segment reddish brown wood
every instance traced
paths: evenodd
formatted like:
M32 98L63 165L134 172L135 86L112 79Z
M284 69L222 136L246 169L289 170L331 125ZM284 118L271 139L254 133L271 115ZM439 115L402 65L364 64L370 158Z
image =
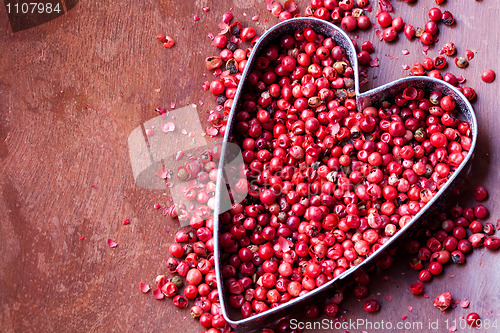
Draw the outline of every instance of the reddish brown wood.
M163 191L143 190L134 184L128 157L127 140L129 133L143 122L156 116L154 109L175 102L178 107L203 100L205 104L198 109L203 113L215 105L210 94L201 90L202 83L211 77L204 77L204 57L217 52L210 44L207 32L217 33L221 14L234 6L235 17L261 31L277 22L266 10L264 0L204 1L174 1L127 2L81 1L67 14L39 27L15 33L11 32L4 8L0 14L0 46L3 52L0 67L0 290L1 299L0 326L3 332L26 331L166 331L200 332L200 328L187 311L179 311L167 301L157 301L139 291L139 280L153 284L156 275L165 273L165 262L172 233L165 233L165 228L176 229L177 222L169 220L152 208L156 202L164 203ZM377 274L370 293L382 302L381 312L368 316L351 296L345 303L348 319L366 318L373 322L388 321L395 325L405 315L407 322L424 321L424 329L406 332L436 332L427 328L428 320L440 322L439 332L446 332L444 319L458 320L469 311L459 308L443 315L432 307L432 299L443 291L451 291L455 298L468 298L471 302L470 309L491 320L497 319L500 290L499 254L480 249L467 258L467 264L461 267L447 266L444 275L425 286L429 299L411 296L407 287L418 279L404 259L397 261L392 269ZM474 104L478 118L480 137L472 172L467 178L469 186L484 184L489 190L490 221L494 223L499 215L500 179L495 167L499 159L500 147L496 142L500 121L497 115L498 83L486 84L480 81L481 71L490 67L500 73L497 56L500 46L496 27L500 9L494 1L455 0L443 7L455 13L457 23L453 28L441 27L440 42L428 52L431 57L438 55L438 48L448 40L454 41L461 56L467 48L477 52L468 69L460 70L450 63L447 70L456 74L463 74L480 95ZM370 88L407 75L400 65L413 63L423 58L419 41L408 42L402 35L391 45L377 41L373 29L355 41L373 40L381 66L369 70ZM402 1L394 1L396 13L415 26L424 25L427 15L425 9L434 6L433 0L419 0L416 5L408 6ZM175 47L165 50L153 36L166 32L176 40ZM111 250L105 241L110 237L119 246ZM259 23L250 21L253 15L260 15ZM125 218L131 219L131 225L121 225ZM202 12L202 6L210 6L210 13ZM299 1L299 8L303 10L307 1ZM195 13L202 19L197 22L192 19ZM410 55L403 55L401 49L409 49ZM469 190L463 199L471 197Z

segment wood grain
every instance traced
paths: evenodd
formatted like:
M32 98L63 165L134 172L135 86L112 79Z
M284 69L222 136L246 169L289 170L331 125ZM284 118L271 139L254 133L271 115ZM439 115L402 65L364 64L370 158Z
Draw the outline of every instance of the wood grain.
M139 332L200 332L200 327L189 316L188 311L179 311L167 301L157 301L139 292L138 281L144 280L152 284L156 275L164 273L168 245L178 224L152 208L155 203L165 203L164 191L139 189L135 184L128 159L127 138L131 131L142 123L156 116L155 106L169 107L172 101L179 107L203 101L197 108L202 114L215 106L211 96L200 88L205 80L204 57L216 52L207 36L208 32L216 34L222 13L234 6L235 17L261 31L278 21L266 12L264 0L238 0L156 1L124 2L82 1L66 15L33 29L12 33L3 7L0 13L0 47L3 51L0 66L0 327L3 332L65 331L98 332L130 331ZM377 274L370 288L372 296L382 300L382 311L368 316L351 296L345 303L348 318L396 322L407 316L406 322L440 320L440 332L446 332L444 319L457 320L469 311L459 308L443 315L432 307L432 299L441 292L451 291L455 298L468 298L471 302L470 310L480 313L483 319L492 310L491 320L498 319L500 295L499 255L480 249L468 258L465 266L447 266L444 274L425 287L428 298L411 296L407 287L418 279L402 256L390 270ZM483 183L489 190L490 221L495 222L500 213L500 177L496 169L500 154L500 146L496 144L500 120L497 114L498 80L491 84L481 82L479 76L489 66L500 74L498 55L500 41L495 26L500 13L500 6L493 0L474 1L454 0L443 7L455 13L457 26L441 28L439 44L428 52L431 57L438 55L438 47L448 40L454 41L462 56L467 48L478 52L468 68L462 71L451 64L446 69L456 74L463 74L480 95L474 104L478 118L480 137L472 172L467 178L469 188ZM407 75L400 65L413 63L423 58L419 41L409 42L403 37L391 45L377 41L373 29L354 40L360 43L367 39L373 41L381 66L370 69L367 89ZM401 1L394 1L396 13L417 27L426 22L426 9L435 5L433 0L420 0L412 7ZM164 49L153 36L165 32L177 40L174 48ZM105 241L110 237L119 247L110 249ZM250 20L253 15L260 15L259 24ZM132 220L130 226L121 225L125 218ZM470 189L463 194L464 200L472 196ZM210 6L210 13L202 12L202 6ZM307 2L301 0L298 7L303 9ZM409 49L410 55L403 55L401 49ZM422 332L436 332L425 327ZM195 13L202 19L193 21ZM385 332L402 332L394 328Z

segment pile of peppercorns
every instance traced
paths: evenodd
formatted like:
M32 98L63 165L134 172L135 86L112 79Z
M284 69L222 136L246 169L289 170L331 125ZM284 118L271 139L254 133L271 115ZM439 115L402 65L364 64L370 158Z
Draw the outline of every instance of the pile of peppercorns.
M224 281L217 281L213 267L213 218L195 220L188 231L179 231L169 251L174 258L168 260L169 272L179 274L170 279L160 276L157 280L158 288L154 293L156 298L172 297L176 307L186 307L189 300L195 300L191 313L209 333L230 331L221 313L216 285L222 282L230 293L230 305L240 309L243 317L266 311L327 282L353 265L359 264L409 221L444 184L455 168L460 165L471 144L469 124L456 120L454 99L433 92L429 95L416 89L406 89L391 101L357 112L353 87L353 73L344 51L331 40L307 29L282 38L280 44L268 48L256 65L256 71L249 76L250 91L236 117L240 142L246 166L237 187L249 192L247 199L221 216L221 245L229 254L223 269ZM420 280L425 281L440 273L447 262L463 263L465 253L481 245L493 250L499 248L500 240L490 234L495 230L490 223L483 228L478 220L487 214L487 209L480 204L474 209L458 207L435 218L443 223L441 228L430 227L422 230L406 249L417 257L411 260L412 267L420 270ZM216 95L217 107L210 112L208 134L213 137L225 133L227 118L246 62L258 37L255 30L238 22L230 23L233 16L226 13L222 20L227 24L227 30L213 38L214 45L221 49L220 55L206 58L206 67L220 78L204 84L204 88ZM330 1L312 0L305 14L338 23L347 31L369 28L371 23L361 10L369 5L366 1ZM388 39L405 27L401 17L393 19L388 12L379 12L378 23L387 30ZM433 9L429 13L430 20L419 39L427 33L434 37L437 32L434 26L438 21L453 24L453 16ZM369 275L357 278L353 293L359 300L368 296ZM369 64L373 45L366 41L357 57L362 65ZM444 57L426 60L422 67L439 78L432 70L443 68ZM331 299L324 312L330 316L338 316L341 297ZM306 317L315 319L320 313L318 306L311 304L306 308ZM379 302L371 299L363 304L367 312L379 311ZM475 91L467 86L461 90L468 99L474 99ZM420 294L424 287L419 282L411 286L412 293ZM494 72L490 70L483 75L486 83L494 80ZM183 283L179 276L185 277L188 284L184 289L184 296L177 294ZM456 86L459 80L446 74L444 80ZM282 320L276 329L281 332L287 331L287 322ZM414 38L408 24L403 32L409 39ZM388 267L392 261L389 256L380 266ZM486 192L483 188L474 194L479 198ZM467 240L466 227L473 233ZM425 261L431 262L426 270L422 265ZM424 75L416 69L412 75ZM243 49L243 42L251 45ZM171 208L173 218L176 209Z

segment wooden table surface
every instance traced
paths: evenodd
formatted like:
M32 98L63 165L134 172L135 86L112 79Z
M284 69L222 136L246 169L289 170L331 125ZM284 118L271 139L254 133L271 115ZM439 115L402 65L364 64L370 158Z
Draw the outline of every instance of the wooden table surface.
M4 332L112 332L116 331L153 332L201 332L200 326L190 318L188 311L179 311L168 301L159 301L139 291L138 284L141 280L154 284L155 275L164 273L168 245L178 224L152 208L155 203L165 203L164 191L142 189L135 185L128 156L127 137L134 128L156 116L155 108L175 102L177 107L204 100L203 113L216 105L210 94L202 91L205 56L217 53L207 36L208 31L217 34L222 13L232 8L236 18L261 32L278 21L266 11L264 0L159 0L122 2L82 1L65 15L35 28L12 33L5 10L0 10L0 165L0 329ZM425 286L428 299L411 295L407 286L417 280L417 274L410 269L405 258L400 258L390 270L376 274L369 290L382 304L382 311L371 316L364 312L360 303L351 297L344 303L349 319L366 318L371 321L396 323L406 316L406 322L424 322L424 329L405 332L446 332L446 318L450 325L472 310L485 318L500 321L500 255L481 249L474 252L463 266L447 265L443 275ZM451 28L442 26L437 46L428 51L433 58L444 41L454 41L462 56L467 48L478 52L465 71L450 65L448 70L456 74L463 74L480 95L475 103L480 135L472 172L467 179L469 186L484 185L489 189L490 222L495 222L500 215L500 178L496 169L500 156L500 147L497 143L500 124L498 113L499 79L492 84L481 83L480 75L488 66L500 73L498 25L500 6L496 0L451 0L443 7L455 13L457 24ZM403 37L391 44L378 41L373 29L360 35L358 43L368 39L374 43L381 66L369 70L370 88L407 75L402 66L423 59L422 47L418 41L409 42ZM424 25L433 0L420 0L413 6L394 0L395 13L416 26ZM469 310L458 308L443 315L432 306L433 297L450 290L454 297L470 299ZM176 46L170 49L164 49L153 36L165 32L175 38ZM439 330L428 329L428 320L440 322ZM463 195L463 204L472 204L470 190ZM107 246L107 238L115 240L119 246L113 249ZM484 332L500 332L498 325ZM303 10L307 2L301 0L298 7ZM402 49L409 49L410 55L402 55ZM211 7L208 14L201 9L205 6ZM250 19L259 14L258 24ZM196 14L201 18L197 23L192 17ZM130 225L121 225L128 217ZM374 21L375 12L368 15ZM395 329L383 332L401 332Z

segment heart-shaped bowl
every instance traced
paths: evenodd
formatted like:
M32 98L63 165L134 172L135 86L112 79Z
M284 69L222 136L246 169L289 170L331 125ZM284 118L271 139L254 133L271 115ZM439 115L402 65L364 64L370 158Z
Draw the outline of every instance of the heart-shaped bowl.
M222 313L229 324L237 331L242 331L246 332L259 329L264 325L283 318L309 301L314 297L318 297L327 290L344 286L361 273L368 271L378 261L386 256L389 251L406 238L418 227L418 220L432 208L437 206L436 202L441 202L444 197L459 179L459 175L464 173L471 159L477 141L477 123L473 109L468 100L453 86L443 81L427 77L409 77L400 79L360 94L356 51L349 37L340 29L331 23L313 18L295 18L283 22L276 25L263 34L254 47L244 71L235 96L232 108L230 112L220 158L216 197L214 236L215 240L215 268L218 280L218 288ZM387 242L360 264L349 269L337 277L323 285L305 294L279 306L248 318L242 319L239 311L229 306L229 294L224 285L223 280L221 258L224 254L219 243L220 230L219 219L220 214L227 210L227 185L225 167L230 161L230 140L234 130L235 116L242 103L242 96L247 86L248 77L259 55L271 44L278 43L281 36L306 28L311 28L317 33L333 39L339 45L343 47L354 71L355 89L358 110L395 96L409 86L429 92L436 91L454 98L461 117L469 123L472 134L472 143L469 152L462 163L454 172L446 183L415 217L402 228ZM226 202L226 208L220 202Z

